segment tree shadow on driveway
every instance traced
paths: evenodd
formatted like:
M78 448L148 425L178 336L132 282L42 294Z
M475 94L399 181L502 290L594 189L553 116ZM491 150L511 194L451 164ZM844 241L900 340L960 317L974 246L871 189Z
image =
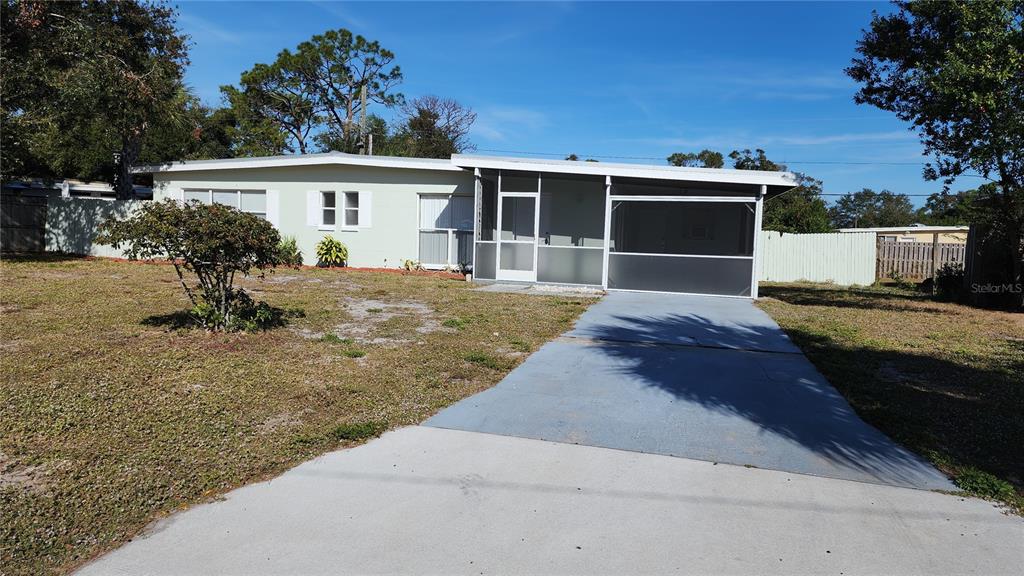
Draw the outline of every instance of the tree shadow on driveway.
M861 420L840 393L799 352L764 352L765 344L781 337L775 325L738 324L723 330L722 323L694 313L616 316L611 324L588 327L588 336L600 355L608 358L620 382L635 382L670 395L672 402L683 401L688 407L680 414L705 433L698 441L720 446L723 461L776 469L928 488L952 488L947 479L919 456L912 453ZM693 345L675 345L679 335L697 335ZM716 335L729 344L726 348L713 343Z

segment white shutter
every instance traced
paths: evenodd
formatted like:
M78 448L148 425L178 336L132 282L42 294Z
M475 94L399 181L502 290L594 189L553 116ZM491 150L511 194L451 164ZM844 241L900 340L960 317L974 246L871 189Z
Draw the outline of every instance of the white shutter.
M320 191L316 190L309 190L306 194L307 222L307 226L318 227L321 223L321 206Z
M279 191L275 190L266 190L266 219L276 228L280 230L280 227Z
M359 209L358 216L359 222L358 226L362 228L369 228L372 224L372 192L368 191L359 191Z

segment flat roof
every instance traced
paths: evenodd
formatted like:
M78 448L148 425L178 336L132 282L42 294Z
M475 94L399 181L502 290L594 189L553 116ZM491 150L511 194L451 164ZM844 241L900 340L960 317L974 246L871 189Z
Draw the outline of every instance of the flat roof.
M796 175L786 172L680 167L657 165L535 159L455 154L451 160L451 164L465 168L478 168L538 172L652 179L697 182L766 185L772 188L771 192L781 192L797 186Z
M132 173L176 172L281 167L323 165L345 165L428 170L462 171L446 159L411 158L401 157L359 155L333 151L324 153L285 155L262 157L180 161L151 165L132 166Z
M478 168L533 172L616 177L704 183L721 183L747 185L767 185L772 196L795 187L797 183L795 175L789 172L777 172L664 166L660 165L589 162L456 154L447 159L416 158L360 155L332 151L324 153L270 156L266 157L179 161L150 165L133 166L132 173L158 173L322 165L344 165L458 172Z
M837 230L843 233L867 232L882 233L937 233L960 232L969 232L969 226L908 226L906 227L884 227L862 228L845 228Z

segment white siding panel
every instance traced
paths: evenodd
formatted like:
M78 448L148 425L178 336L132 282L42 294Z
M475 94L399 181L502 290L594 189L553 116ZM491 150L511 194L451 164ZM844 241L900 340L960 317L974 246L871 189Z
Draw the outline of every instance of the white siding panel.
M875 280L875 267L876 249L874 233L787 234L774 231L761 231L759 280L771 282L792 282L796 281L827 282L843 285L871 285Z

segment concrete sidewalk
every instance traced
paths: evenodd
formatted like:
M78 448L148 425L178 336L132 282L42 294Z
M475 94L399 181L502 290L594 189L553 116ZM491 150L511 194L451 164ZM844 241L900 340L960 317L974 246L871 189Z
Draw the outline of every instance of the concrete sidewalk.
M221 500L172 516L132 542L83 568L79 574L240 574L590 574L680 573L685 574L1017 574L1024 563L1024 521L1003 514L987 502L930 492L593 447L425 427L408 427L356 448L327 454L272 480L238 489Z

